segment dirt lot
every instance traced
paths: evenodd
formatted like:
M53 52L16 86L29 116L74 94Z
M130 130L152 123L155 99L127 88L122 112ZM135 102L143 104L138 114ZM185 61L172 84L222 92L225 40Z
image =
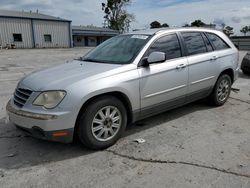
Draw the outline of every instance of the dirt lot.
M215 108L208 106L202 101L196 102L160 115L152 117L130 126L121 140L114 146L106 150L97 152L90 151L84 148L79 144L62 144L43 141L31 138L18 131L12 123L5 124L5 106L13 91L19 79L26 74L42 68L65 62L86 53L89 49L77 48L73 49L12 50L0 50L0 187L101 187L162 187L219 188L225 187L230 188L250 188L250 95L250 77L242 74L233 87L241 89L239 93L232 93L230 99L223 107ZM137 144L132 141L137 138L142 138L147 141L142 144ZM242 58L245 52L240 52Z

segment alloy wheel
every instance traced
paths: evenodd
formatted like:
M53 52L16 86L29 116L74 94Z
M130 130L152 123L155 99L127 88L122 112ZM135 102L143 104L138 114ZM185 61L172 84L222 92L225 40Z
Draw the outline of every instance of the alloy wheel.
M122 121L122 117L121 113L118 108L117 108L113 106L106 106L99 110L94 117L92 123L92 128L91 126L93 136L99 141L107 141L113 138L118 132L121 127Z

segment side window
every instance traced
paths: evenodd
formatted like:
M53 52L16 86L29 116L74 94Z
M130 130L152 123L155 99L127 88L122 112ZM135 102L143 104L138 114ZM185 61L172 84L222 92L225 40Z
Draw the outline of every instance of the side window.
M14 32L13 37L14 42L22 42L22 34L19 34L15 33Z
M182 56L181 52L181 48L179 42L179 41L176 34L171 34L160 38L156 41L153 44L149 49L146 54L147 56L151 54L150 53L157 51L158 52L162 52L166 53L166 60L168 60L181 57Z
M215 34L211 33L206 33L206 35L207 35L209 39L212 43L216 50L220 50L229 48L229 47L220 37Z
M207 48L208 53L209 52L213 51L213 48L210 42L207 37L206 37L204 33L202 33L203 38Z
M44 37L44 41L47 42L52 42L52 38L50 34L45 34Z
M199 54L207 52L207 48L206 47L203 39L201 33L197 32L186 32L182 33L183 38L187 48L188 54L188 55L192 55Z

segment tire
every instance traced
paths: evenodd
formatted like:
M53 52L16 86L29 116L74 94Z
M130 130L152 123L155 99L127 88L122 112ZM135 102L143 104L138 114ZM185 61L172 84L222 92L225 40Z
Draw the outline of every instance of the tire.
M222 74L218 79L210 96L209 97L209 102L214 106L220 106L224 105L224 104L228 99L230 95L231 89L232 81L229 75L225 74Z
M79 139L87 148L96 150L103 149L113 145L120 138L126 127L127 123L127 112L122 102L115 97L111 96L103 96L91 102L80 116L78 126L77 132Z
M250 72L247 71L242 69L242 72L247 75L250 75Z

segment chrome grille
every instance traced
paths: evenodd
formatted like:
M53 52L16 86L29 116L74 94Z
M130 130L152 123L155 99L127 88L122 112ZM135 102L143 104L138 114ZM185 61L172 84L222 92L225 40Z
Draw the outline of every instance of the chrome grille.
M19 108L23 107L26 102L32 93L32 91L27 89L17 88L16 89L14 95L14 104L19 107L21 107Z

